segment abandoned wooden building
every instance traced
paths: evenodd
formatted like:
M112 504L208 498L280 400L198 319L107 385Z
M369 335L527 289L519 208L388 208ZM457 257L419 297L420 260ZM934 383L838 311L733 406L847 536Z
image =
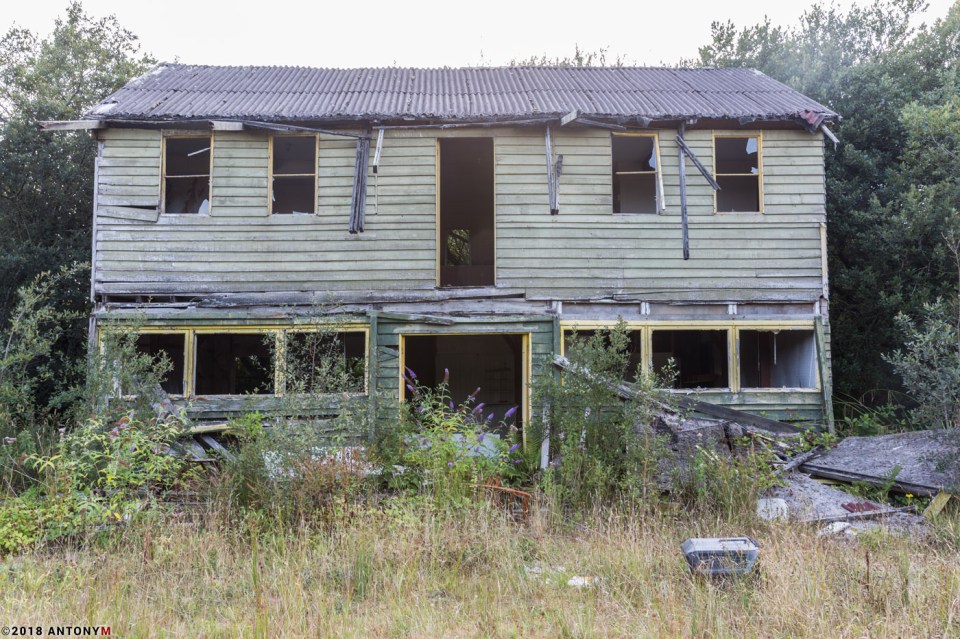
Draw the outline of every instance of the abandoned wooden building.
M823 146L836 113L759 72L745 69L596 68L334 69L161 65L105 99L78 122L44 123L47 129L91 129L100 145L96 163L92 287L94 330L108 321L139 322L143 351L168 354L174 365L164 388L196 416L218 418L246 410L278 407L287 388L263 335L289 346L308 322L326 324L339 335L337 347L356 372L344 390L373 404L382 396L403 398L405 366L432 384L449 368L454 396L481 387L486 405L501 413L516 404L529 418L531 386L573 331L609 327L622 317L630 331L634 362L650 370L675 361L677 392L694 392L702 400L783 419L821 421L830 414L830 349Z

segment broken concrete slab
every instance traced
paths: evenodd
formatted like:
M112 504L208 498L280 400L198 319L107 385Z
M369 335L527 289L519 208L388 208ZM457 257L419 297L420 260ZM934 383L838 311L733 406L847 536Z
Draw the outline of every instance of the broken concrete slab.
M820 483L809 476L799 473L790 473L784 477L785 485L776 487L771 491L771 497L783 499L788 510L790 521L808 521L847 517L854 513L843 506L852 502L867 504L879 511L895 512L890 507L875 501L859 499L847 492Z
M841 441L837 447L801 465L800 470L815 476L849 482L861 481L876 486L889 486L894 490L919 496L934 496L942 490L955 490L960 482L960 433L941 430L926 430L880 436L849 437Z

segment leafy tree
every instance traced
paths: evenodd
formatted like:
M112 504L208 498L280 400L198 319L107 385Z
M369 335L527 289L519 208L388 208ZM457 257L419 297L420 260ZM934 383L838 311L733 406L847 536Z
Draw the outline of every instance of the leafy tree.
M813 5L793 28L774 26L768 21L740 30L730 22L713 24L712 41L700 49L700 59L689 63L713 66L743 66L756 68L810 96L841 114L845 120L835 128L842 142L838 149L827 146L827 193L835 386L840 396L862 397L871 390L897 387L896 377L881 355L902 345L904 336L892 319L902 309L919 308L935 299L953 280L949 257L941 235L956 208L956 158L949 164L947 155L923 129L938 123L944 129L957 92L957 60L960 55L960 3L954 5L948 16L931 26L911 27L911 20L926 7L921 0L876 0L868 6L855 6L845 13L832 6ZM941 119L927 122L926 117L939 114Z
M67 5L65 17L56 20L52 33L45 39L23 28L13 27L0 40L0 229L0 333L14 321L18 289L32 281L40 272L55 272L65 265L90 259L93 163L96 152L96 142L87 132L45 133L37 131L37 121L76 119L106 95L122 86L128 79L145 71L154 60L140 51L136 36L121 27L113 16L97 19L86 14L78 0ZM63 314L79 317L87 313L89 271L71 269L48 294L51 298L51 307ZM86 344L85 322L75 321L59 335L50 352L66 361L81 356ZM65 369L60 364L31 390L45 397L55 392L51 380L62 379Z

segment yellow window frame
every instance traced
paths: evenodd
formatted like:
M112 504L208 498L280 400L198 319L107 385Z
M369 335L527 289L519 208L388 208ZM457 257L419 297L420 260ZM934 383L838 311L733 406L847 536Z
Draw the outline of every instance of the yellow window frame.
M196 396L195 390L196 352L196 336L203 334L274 334L276 341L275 351L277 355L273 364L274 372L274 397L282 397L285 384L283 377L283 370L276 360L285 354L285 332L304 332L329 330L333 332L360 332L364 334L364 393L351 395L365 395L369 394L369 325L352 323L348 324L325 326L285 324L251 325L208 325L168 326L158 325L139 327L138 333L185 334L184 363L184 394L176 397L188 398ZM258 397L243 395L209 395L209 397ZM340 395L340 393L330 393L330 395ZM272 395L263 395L260 397L269 397Z
M210 143L208 171L206 175L208 179L208 210L205 216L210 214L213 208L213 161L215 149L215 136L212 132L205 134L193 134L178 132L161 132L160 190L160 214L167 215L204 215L199 213L167 213L166 209L167 155L167 141L171 139L193 139L208 138ZM195 176L173 176L177 178L188 177L202 177L203 173Z
M718 207L717 192L713 191L714 213L737 215L756 213L763 214L765 210L764 204L763 157L763 131L747 132L717 132L715 129L712 133L713 167L713 175L715 180L719 177L756 177L758 193L758 211L719 211ZM731 138L757 138L757 174L749 173L717 173L717 157L716 144L718 139L728 139Z
M286 177L313 177L313 187L312 210L306 213L313 215L318 213L318 171L320 148L320 134L298 133L274 133L269 135L268 144L268 186L266 207L268 215L289 215L289 213L273 213L274 180L275 176ZM313 137L315 141L314 152L313 173L274 173L275 139L278 137Z
M641 345L642 371L646 374L653 370L652 334L654 330L723 330L727 332L728 382L730 387L698 390L697 393L737 393L742 392L740 360L740 330L765 331L794 330L816 330L814 319L809 320L704 320L630 320L622 322L627 330L642 332ZM560 324L560 341L561 355L565 355L565 336L568 331L585 330L612 329L619 323L614 320L562 320ZM751 393L770 393L790 391L822 392L819 358L815 357L815 387L783 388L751 388L746 390ZM669 392L691 392L686 389L663 389Z
M655 176L656 191L655 214L660 216L666 209L666 201L664 189L662 165L659 137L659 131L649 132L611 132L611 147L610 151L611 165L611 198L613 193L613 184L617 175L625 174L651 173L651 171L633 172L613 172L613 137L646 137L653 138L653 144L657 167L653 172ZM639 213L627 211L613 212L614 215L652 215L649 213Z

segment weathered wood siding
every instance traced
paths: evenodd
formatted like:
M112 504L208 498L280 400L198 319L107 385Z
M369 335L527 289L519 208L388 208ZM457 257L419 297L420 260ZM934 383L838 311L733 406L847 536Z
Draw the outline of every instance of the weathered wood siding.
M214 137L211 209L208 215L165 215L149 209L160 201L161 132L144 130L106 130L99 174L95 285L97 292L123 294L397 289L432 290L436 281L436 137L441 136L495 136L497 286L526 289L530 295L562 298L610 293L632 293L654 300L816 300L822 292L819 224L825 219L821 138L801 131L764 131L762 150L764 214L715 213L713 192L689 161L687 167L691 260L681 260L678 160L673 130L659 132L666 208L660 215L612 214L610 132L594 129L558 130L554 148L564 156L559 215L549 213L543 130L535 128L492 130L388 130L378 178L369 177L366 232L353 236L347 233L355 142L349 138L322 136L318 161L317 215L269 215L267 205L268 137L261 133L217 132ZM712 168L712 130L687 131L687 141L708 168Z

